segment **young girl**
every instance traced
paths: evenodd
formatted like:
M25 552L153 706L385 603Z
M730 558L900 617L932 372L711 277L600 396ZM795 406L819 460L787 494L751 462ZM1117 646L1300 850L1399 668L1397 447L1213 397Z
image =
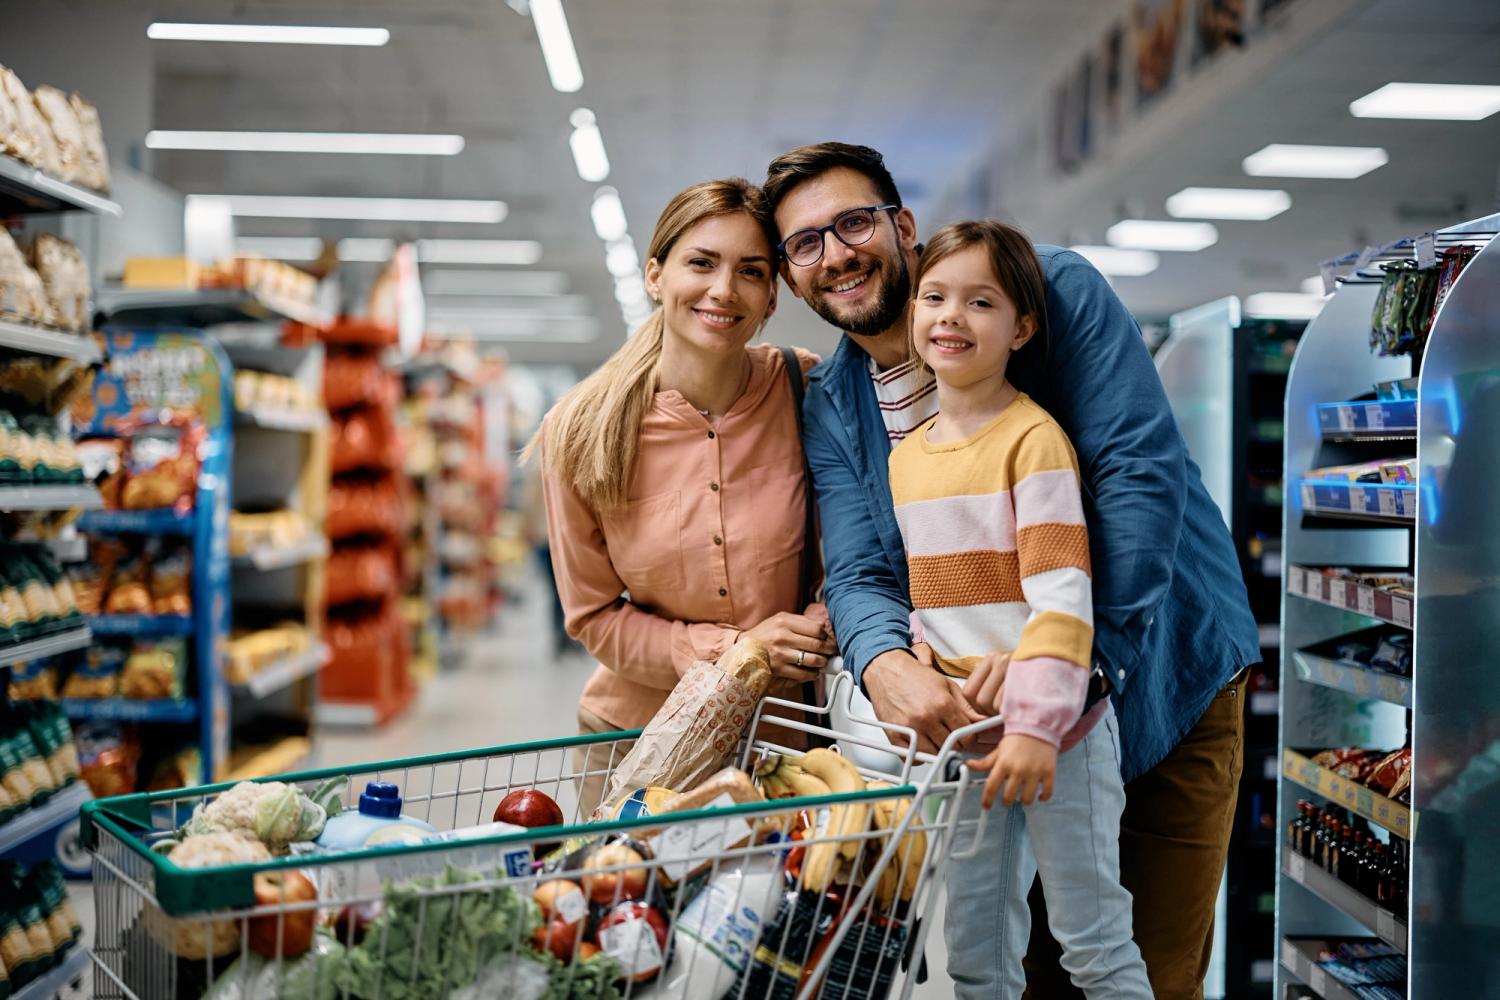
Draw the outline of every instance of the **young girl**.
M1124 804L1115 716L1107 698L1084 712L1092 644L1090 563L1075 454L1060 425L1005 379L1009 357L1043 332L1045 293L1041 264L1024 234L997 222L967 222L944 227L927 244L916 269L912 324L913 348L935 374L940 412L895 448L889 458L891 491L908 558L914 630L945 674L965 679L964 694L977 710L1006 720L998 746L971 768L990 772L982 796L986 810L998 795L1007 810L989 818L983 848L971 861L955 862L948 888L949 969L959 997L1020 997L1025 984L1022 965L1029 935L1028 889L1039 872L1052 928L1071 979L1089 998L1149 998L1153 995L1131 929L1131 896L1119 883L1118 826ZM972 795L967 820L979 817Z

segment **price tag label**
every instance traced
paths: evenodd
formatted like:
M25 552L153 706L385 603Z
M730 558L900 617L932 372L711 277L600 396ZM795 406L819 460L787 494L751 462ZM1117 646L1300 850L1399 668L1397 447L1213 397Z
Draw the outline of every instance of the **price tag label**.
M1342 405L1336 408L1339 429L1344 431L1356 429L1356 413L1354 407Z
M1375 596L1373 588L1361 586L1356 588L1357 609L1360 614L1370 617L1375 617Z
M1304 509L1312 509L1316 507L1316 496L1313 486L1304 483L1301 487L1301 498Z
M1289 864L1289 875L1292 880L1301 883L1305 883L1306 858L1299 854L1293 854L1290 859Z
M1335 292L1337 285L1334 264L1326 262L1320 266L1320 275L1324 294L1329 295Z
M1369 404L1364 407L1367 428L1374 430L1380 430L1385 428L1385 411L1383 406L1379 404Z
M1393 913L1385 910L1377 910L1377 935L1382 939L1393 944L1397 943L1396 919Z
M1367 245L1360 253L1354 265L1356 271L1369 267L1379 253L1378 247L1371 245Z
M1378 489L1378 494L1380 514L1387 516L1399 516L1396 491L1388 489Z
M1341 597L1340 606L1345 609L1352 611L1358 609L1358 585L1353 583L1345 583L1339 589L1340 599Z
M1392 597L1392 618L1396 625L1408 628L1412 627L1412 608L1410 599L1402 597Z
M1415 258L1419 269L1430 269L1438 266L1438 259L1436 247L1436 238L1434 233L1428 232L1418 237L1415 242Z

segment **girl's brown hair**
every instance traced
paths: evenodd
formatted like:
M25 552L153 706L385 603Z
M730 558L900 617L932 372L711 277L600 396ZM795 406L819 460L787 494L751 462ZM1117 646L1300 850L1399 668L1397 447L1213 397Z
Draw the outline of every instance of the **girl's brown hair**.
M547 463L593 509L603 513L625 506L642 419L655 398L664 332L663 310L658 306L621 348L557 403L521 458L529 462L540 445ZM770 248L777 244L774 222L762 189L742 178L732 178L695 184L676 195L661 212L648 248L648 257L663 263L682 234L705 218L739 212L747 214L759 224Z
M1015 306L1018 320L1030 316L1035 324L1034 340L1045 334L1046 288L1042 265L1030 239L1017 228L995 220L978 220L950 224L937 231L925 244L916 266L912 284L915 295L926 272L939 261L970 247L979 246L985 249L998 284Z

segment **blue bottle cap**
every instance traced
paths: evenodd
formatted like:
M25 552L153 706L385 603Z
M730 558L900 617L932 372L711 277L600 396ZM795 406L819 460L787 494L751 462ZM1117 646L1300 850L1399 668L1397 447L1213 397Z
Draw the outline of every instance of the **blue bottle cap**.
M403 803L398 787L394 784L385 782L372 781L367 783L365 791L360 795L358 812L362 814L382 818L399 818Z

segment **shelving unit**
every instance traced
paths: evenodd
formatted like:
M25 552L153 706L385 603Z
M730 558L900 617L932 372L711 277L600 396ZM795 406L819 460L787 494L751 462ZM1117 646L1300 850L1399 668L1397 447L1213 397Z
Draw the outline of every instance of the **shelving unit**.
M80 979L89 971L90 959L88 948L80 941L64 958L60 964L37 978L10 996L10 1000L52 1000L75 981Z
M89 628L81 627L6 646L0 647L0 668L7 667L13 664L56 655L76 649L85 648L92 642L92 634Z
M102 352L94 338L72 333L61 332L9 319L0 318L0 348L43 357L58 358L83 364L94 364L102 358Z
M1373 263L1340 278L1338 290L1302 337L1286 395L1286 480L1292 483L1284 524L1283 669L1280 742L1282 759L1277 830L1287 830L1299 798L1334 804L1371 823L1378 839L1410 843L1409 911L1385 911L1309 864L1285 855L1278 874L1276 935L1280 945L1279 986L1300 982L1324 999L1354 995L1315 964L1325 939L1373 934L1406 952L1408 997L1471 996L1492 960L1481 943L1500 920L1500 898L1486 881L1499 811L1491 737L1500 711L1500 682L1487 653L1496 641L1494 568L1500 563L1500 519L1491 488L1497 478L1492 444L1500 433L1500 342L1493 325L1500 294L1500 251L1491 242L1500 226L1499 214L1442 230L1430 238L1437 253L1461 244L1479 248L1436 311L1421 357L1379 357L1369 350L1371 323L1383 263L1414 257L1412 240L1388 247ZM1322 749L1349 746L1383 749L1411 745L1411 806L1315 765L1310 757ZM1309 469L1415 458L1415 483L1352 483L1310 479ZM1410 634L1410 676L1372 668L1359 651L1383 636ZM1415 378L1416 398L1375 398L1375 386Z
M43 804L28 810L0 825L0 856L27 842L37 835L77 815L82 804L91 798L87 785L79 781L59 791Z
M1271 834L1275 809L1275 782L1280 770L1276 733L1281 563L1282 446L1285 430L1280 408L1291 354L1303 324L1244 318L1238 299L1230 297L1172 316L1168 335L1154 357L1178 427L1235 541L1251 607L1260 625L1263 664L1252 669L1247 691L1244 769L1216 925L1218 935L1208 974L1209 993L1235 999L1270 997L1276 956L1271 948L1276 840Z
M0 215L49 214L78 211L117 217L122 214L121 207L109 198L81 187L54 178L31 166L4 154L0 154Z

